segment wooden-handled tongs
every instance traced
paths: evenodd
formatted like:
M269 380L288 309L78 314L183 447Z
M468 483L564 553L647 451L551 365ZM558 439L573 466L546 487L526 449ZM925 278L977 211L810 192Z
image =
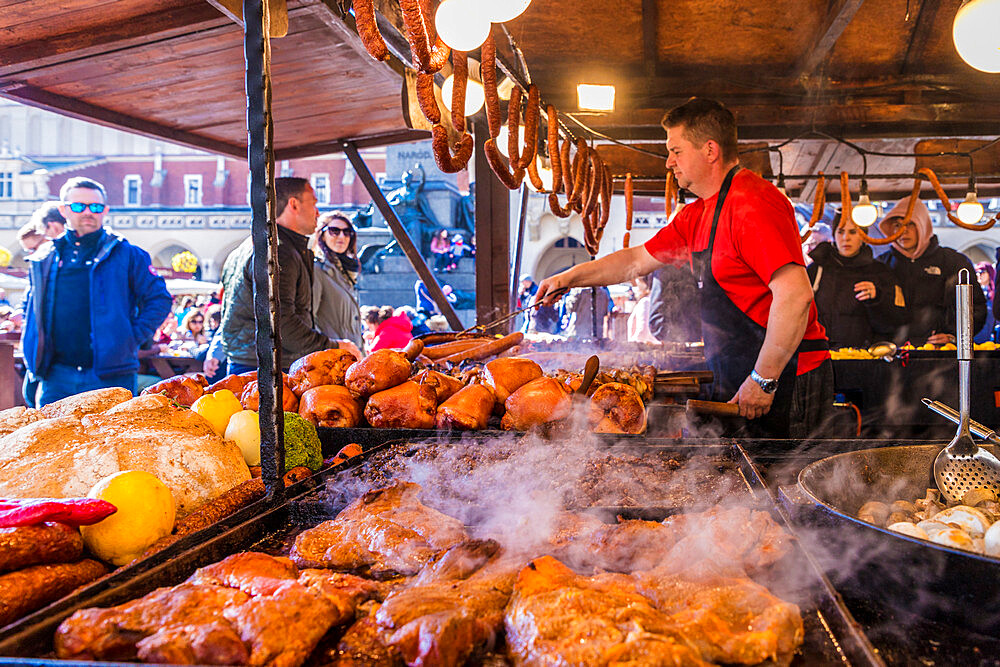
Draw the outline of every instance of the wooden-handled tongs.
M543 302L538 302L514 311L502 317L489 322L472 326L458 333L457 337L479 331L484 331L488 329L494 328L509 321L519 315L527 311L542 306ZM569 291L568 287L552 292L550 296L561 298Z

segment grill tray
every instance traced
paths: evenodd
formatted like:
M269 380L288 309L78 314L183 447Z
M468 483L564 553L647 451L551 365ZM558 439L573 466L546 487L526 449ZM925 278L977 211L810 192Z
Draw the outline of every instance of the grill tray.
M0 656L0 664L66 665L71 663L52 660L52 637L57 626L76 609L95 606L113 606L144 595L156 588L180 583L195 570L237 552L252 549L280 552L294 535L324 518L316 515L316 490L306 490L283 504L262 510L259 515L230 526L199 544L146 570L126 583L109 588L57 611L31 625L0 639ZM805 643L792 665L879 665L883 664L826 579L816 568L797 540L793 540L793 551L785 562L799 576L766 582L775 594L801 605L805 625ZM708 455L728 459L739 473L753 504L766 509L788 530L784 517L773 503L745 452L737 444L689 447L674 444L673 455ZM651 519L661 519L681 508L632 507L614 509ZM482 664L498 665L507 664L501 656L486 656ZM337 467L322 475L328 478L343 471ZM116 663L77 662L75 664L112 664ZM359 458L368 458L379 447Z

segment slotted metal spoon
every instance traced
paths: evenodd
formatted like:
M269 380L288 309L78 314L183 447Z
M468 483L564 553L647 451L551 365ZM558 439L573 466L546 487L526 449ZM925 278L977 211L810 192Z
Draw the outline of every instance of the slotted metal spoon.
M955 438L936 457L933 467L935 483L944 497L951 502L960 502L966 493L977 488L987 488L1000 495L1000 459L974 443L970 431L970 366L973 352L972 311L972 288L968 269L962 269L959 274L959 283L956 287L957 341L957 354L959 366L959 426Z

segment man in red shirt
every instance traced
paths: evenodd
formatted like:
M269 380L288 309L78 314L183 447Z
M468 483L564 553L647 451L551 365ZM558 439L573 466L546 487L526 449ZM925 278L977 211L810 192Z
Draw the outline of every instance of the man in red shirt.
M666 264L690 266L698 281L706 359L715 376L712 388L713 398L738 404L742 416L752 420L749 434L770 437L804 436L820 424L833 400L832 371L825 331L817 320L812 290L806 272L796 223L790 202L769 182L739 166L735 118L722 104L711 100L694 98L667 113L662 123L667 132L668 165L681 187L699 198L682 209L672 222L643 246L624 249L596 261L584 263L540 282L538 293L540 300L560 289L581 286L614 284L650 273Z

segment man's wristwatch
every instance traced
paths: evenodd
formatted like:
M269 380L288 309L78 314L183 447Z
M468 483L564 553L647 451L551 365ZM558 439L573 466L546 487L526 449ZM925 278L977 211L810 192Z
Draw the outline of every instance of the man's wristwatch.
M765 393L769 394L773 394L776 392L778 385L778 379L763 378L754 368L749 377L758 384Z

